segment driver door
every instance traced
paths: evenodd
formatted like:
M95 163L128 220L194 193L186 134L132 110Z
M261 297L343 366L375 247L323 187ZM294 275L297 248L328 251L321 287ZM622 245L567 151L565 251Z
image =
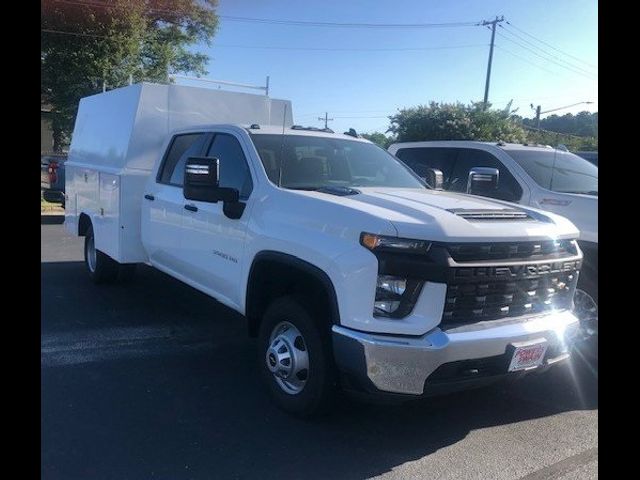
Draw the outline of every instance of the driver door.
M200 201L186 200L183 221L182 249L190 272L190 278L200 286L202 290L209 292L226 305L237 308L240 303L240 275L250 207L252 199L253 181L247 160L248 156L239 138L230 133L215 132L206 151L205 156L219 159L219 186L239 189L241 203L245 203L244 212L239 219L230 218L224 213L222 200L216 203Z

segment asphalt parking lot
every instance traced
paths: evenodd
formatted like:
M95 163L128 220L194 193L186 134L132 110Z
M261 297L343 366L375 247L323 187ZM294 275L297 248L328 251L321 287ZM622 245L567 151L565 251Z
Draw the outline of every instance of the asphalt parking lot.
M332 415L315 421L301 421L280 412L270 401L257 376L255 341L247 338L245 320L212 299L149 267L140 267L136 278L130 284L98 287L90 283L82 262L82 239L66 236L59 216L42 216L41 237L41 368L42 479L205 479L226 478L293 479L435 478L468 479L597 479L598 431L597 374L584 367L562 368L509 385L503 385L395 406L381 406L344 401Z

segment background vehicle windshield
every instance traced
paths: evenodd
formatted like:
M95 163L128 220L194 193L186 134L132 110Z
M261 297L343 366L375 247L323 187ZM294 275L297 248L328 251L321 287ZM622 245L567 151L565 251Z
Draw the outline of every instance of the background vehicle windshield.
M301 135L288 135L252 134L252 138L269 178L274 184L278 185L279 169L282 164L281 187L293 189L317 189L325 187L368 187L427 188L416 175L386 151L369 143L331 138Z
M586 160L574 154L558 150L541 151L537 150L507 150L507 152L532 178L541 187L560 193L573 193L598 195L598 168Z

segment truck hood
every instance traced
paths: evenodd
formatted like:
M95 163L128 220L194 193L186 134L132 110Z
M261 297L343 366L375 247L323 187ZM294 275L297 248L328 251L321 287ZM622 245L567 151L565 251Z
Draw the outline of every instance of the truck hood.
M399 237L421 239L446 242L459 241L519 241L548 239L577 238L579 233L576 227L568 220L552 213L497 200L464 194L420 189L358 187L359 194L342 196L318 192L304 192L304 194L329 202L334 202L390 222L395 229ZM527 218L498 218L513 213L527 214Z

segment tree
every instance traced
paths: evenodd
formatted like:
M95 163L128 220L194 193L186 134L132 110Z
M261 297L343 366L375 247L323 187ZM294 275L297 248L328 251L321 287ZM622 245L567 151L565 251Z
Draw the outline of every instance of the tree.
M598 112L592 113L586 111L582 111L575 115L570 113L560 116L554 114L540 120L540 128L555 132L584 137L598 137ZM522 124L532 127L536 127L536 121L532 118L524 118Z
M586 111L582 111L575 115L571 114L566 114L561 116L555 115L551 115L541 120L539 130L536 127L536 122L534 118L522 118L522 124L530 130L528 130L528 137L531 142L553 145L563 144L572 151L585 150L598 150L598 112L592 113Z
M79 101L82 97L101 92L104 84L109 88L128 85L130 77L134 83L142 80L166 83L170 73L192 73L198 75L207 74L205 68L208 58L205 54L189 52L187 47L199 41L209 45L217 29L218 21L215 11L218 0L77 0L70 2L59 0L43 0L41 4L41 99L52 107L54 151L61 151L68 142L73 128Z
M394 142L394 138L386 136L384 133L378 132L374 132L369 134L365 133L361 134L361 138L362 137L376 144L385 150Z
M400 110L397 114L389 117L391 124L388 131L397 136L397 141L446 140L467 140L490 141L522 142L526 140L526 132L516 119L509 103L506 108L501 110L488 108L484 111L482 102L473 102L467 106L461 103L442 103L432 102L429 104Z

